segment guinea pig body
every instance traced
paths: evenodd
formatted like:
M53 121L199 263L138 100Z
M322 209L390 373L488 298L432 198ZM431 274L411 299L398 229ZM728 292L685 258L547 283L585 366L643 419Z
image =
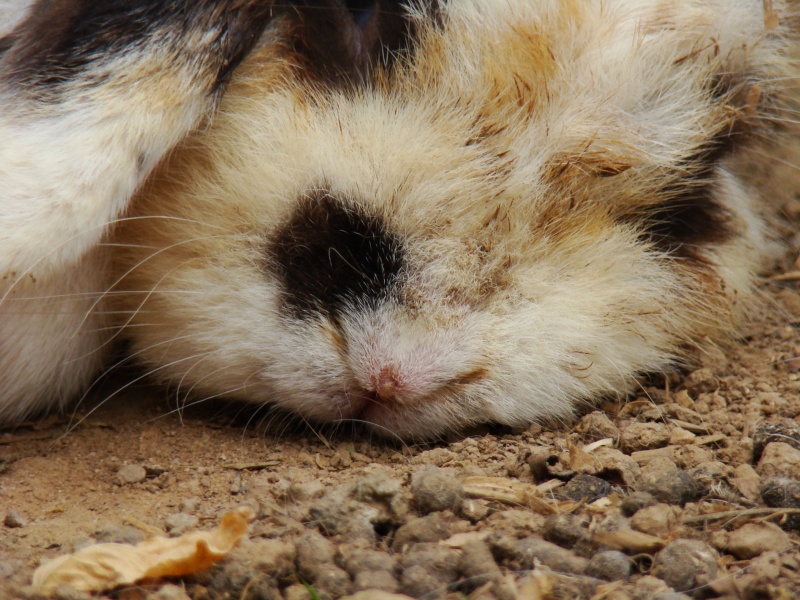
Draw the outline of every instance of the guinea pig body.
M269 20L270 3L259 0L208 0L190 3L165 3L158 0L96 2L92 0L0 0L0 307L0 425L12 424L49 409L66 406L84 392L107 360L112 337L106 304L111 253L107 234L127 207L130 197L166 153L212 111L230 71L248 51Z
M114 298L135 355L153 375L200 399L220 396L277 405L317 422L365 421L380 431L409 438L434 436L486 421L515 425L572 414L580 404L630 392L640 376L680 366L692 346L728 339L751 305L756 274L771 254L760 194L742 174L779 118L782 87L790 74L790 3L775 2L774 13L759 0L733 2L452 0L432 8L385 10L385 1L351 21L342 6L327 13L304 8L277 15L235 73L212 121L181 144L152 175L115 234ZM330 13L347 25L330 33Z

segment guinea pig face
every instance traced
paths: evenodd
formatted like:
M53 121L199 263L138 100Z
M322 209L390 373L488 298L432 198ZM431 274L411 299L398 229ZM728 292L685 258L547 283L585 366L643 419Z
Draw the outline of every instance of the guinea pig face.
M755 268L761 259L760 222L717 145L734 118L722 108L742 96L739 88L722 89L714 72L744 65L740 51L757 56L761 30L724 32L723 8L672 13L659 2L616 3L482 2L465 0L446 4L437 15L405 15L406 46L392 66L380 66L384 45L343 78L340 64L327 71L309 59L311 16L278 18L255 52L240 66L211 124L188 140L151 179L117 234L121 326L150 372L195 400L221 396L284 407L316 422L364 421L390 436L430 437L487 421L514 425L571 414L580 403L630 391L640 374L667 369L698 339L723 337L744 305Z

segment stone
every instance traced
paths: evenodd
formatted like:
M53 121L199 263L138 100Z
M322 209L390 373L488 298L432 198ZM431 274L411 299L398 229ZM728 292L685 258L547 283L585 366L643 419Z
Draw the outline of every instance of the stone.
M138 465L123 465L117 472L117 479L120 484L124 485L138 483L143 481L147 478L147 473L145 467Z
M631 518L630 522L631 528L637 531L661 538L667 538L673 529L679 522L681 512L680 508L666 504L658 503L657 504L641 509Z
M760 522L758 523L749 523L730 533L728 537L727 549L729 553L741 560L746 560L754 558L766 552L773 551L782 552L792 547L792 543L788 535L776 524L769 522Z
M668 427L661 423L631 423L622 433L620 440L620 446L623 452L630 454L634 452L649 450L666 447L669 443L670 439L670 432Z
M625 581L630 577L632 565L631 561L628 556L618 551L603 551L595 554L590 560L586 570L586 575L607 581Z
M709 584L716 578L718 571L718 554L714 549L704 542L688 539L679 539L669 544L656 554L651 571L652 575L661 579L668 585L678 592L686 592Z
M462 506L464 498L464 491L461 482L447 471L436 467L431 467L412 474L411 488L414 505L423 514L439 511L450 510L454 513L458 513Z

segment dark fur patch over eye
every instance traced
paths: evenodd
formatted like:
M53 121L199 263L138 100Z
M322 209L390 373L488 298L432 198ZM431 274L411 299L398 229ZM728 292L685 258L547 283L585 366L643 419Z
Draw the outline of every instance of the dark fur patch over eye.
M391 295L395 289L403 267L403 250L401 241L391 233L382 217L369 214L364 208L349 200L343 200L324 192L317 192L304 198L287 222L279 228L267 249L268 263L283 283L285 303L295 317L300 318L316 313L334 315L348 304L368 305L377 303Z
M641 239L652 244L656 249L678 258L703 261L699 250L704 246L724 243L735 233L730 212L715 198L716 186L715 168L721 159L734 150L736 139L741 133L737 131L713 141L705 150L686 162L685 174L666 185L660 194L663 200L645 208L635 214L624 216L623 221L636 223L642 230Z

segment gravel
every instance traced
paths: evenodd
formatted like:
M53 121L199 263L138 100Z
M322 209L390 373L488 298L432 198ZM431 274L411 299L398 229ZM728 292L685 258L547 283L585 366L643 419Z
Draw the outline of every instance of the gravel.
M14 465L0 476L0 499L6 511L0 545L0 597L35 599L24 588L36 563L93 542L137 543L157 531L171 535L213 528L222 513L245 502L258 512L246 539L223 562L204 573L142 587L135 600L215 600L224 598L298 600L353 598L357 600L567 598L577 600L683 600L693 597L753 600L800 597L800 373L781 371L774 377L726 373L708 366L687 376L648 386L642 397L626 403L604 405L570 425L546 424L515 432L485 430L447 444L402 447L374 441L321 441L312 436L241 439L242 432L189 419L167 436L144 427L120 435L103 447L103 427L83 428L76 435L98 434L78 455L93 457L61 467L74 470L85 467L93 492L72 495L61 470L54 481L32 492L22 470ZM800 357L795 328L775 324L774 335L785 340L784 356ZM61 527L85 501L89 518L69 537ZM189 459L172 461L183 427L188 427ZM126 506L125 517L109 518L108 506ZM88 599L88 595L63 592L62 598ZM147 469L140 464L169 466L169 470ZM18 549L36 546L37 553L20 554ZM54 452L38 465L60 458ZM105 504L90 504L102 493ZM129 442L127 453L116 446ZM164 426L158 419L147 427Z

